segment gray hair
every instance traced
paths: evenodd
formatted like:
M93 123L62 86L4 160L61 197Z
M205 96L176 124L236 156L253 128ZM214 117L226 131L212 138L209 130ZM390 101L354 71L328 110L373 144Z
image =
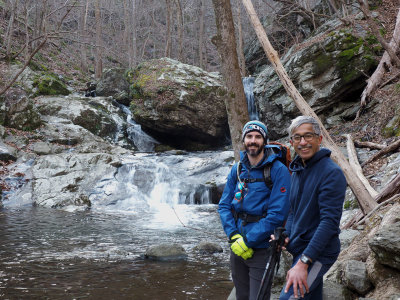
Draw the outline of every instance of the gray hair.
M303 124L311 124L315 133L319 135L321 135L321 131L319 123L312 117L310 116L299 116L294 119L293 119L291 124L288 129L289 137L291 137L294 130Z

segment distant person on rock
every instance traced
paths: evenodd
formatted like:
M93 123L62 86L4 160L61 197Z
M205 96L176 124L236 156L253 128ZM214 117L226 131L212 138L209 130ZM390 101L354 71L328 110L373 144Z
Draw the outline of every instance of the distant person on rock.
M293 120L288 130L291 143L295 150L297 155L290 165L291 172L290 211L286 226L286 248L293 256L293 264L286 277L286 284L282 290L279 299L303 299L322 300L323 276L336 260L340 252L339 227L347 184L342 170L330 158L331 151L325 148L320 148L322 137L319 124L314 118L307 116L299 116Z
M242 138L245 149L240 155L240 162L235 164L228 175L227 182L222 196L220 200L218 209L223 227L231 245L231 251L230 258L232 277L236 290L236 300L252 300L256 298L268 258L269 237L273 233L275 228L283 225L287 217L289 210L288 196L290 191L290 174L287 167L278 159L281 154L279 148L273 145L267 145L267 127L260 121L251 121L245 124L242 133ZM274 147L279 151L273 151Z

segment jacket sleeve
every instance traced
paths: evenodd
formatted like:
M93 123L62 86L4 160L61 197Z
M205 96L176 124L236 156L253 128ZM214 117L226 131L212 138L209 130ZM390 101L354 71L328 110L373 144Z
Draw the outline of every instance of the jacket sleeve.
M261 242L269 239L271 234L273 234L275 228L283 225L288 215L289 209L290 178L290 174L287 168L280 161L276 161L271 168L271 178L273 183L273 187L268 200L267 211L267 216L259 221L246 235L247 242L246 243L249 247L253 247Z
M347 183L343 173L340 168L336 168L324 176L325 180L321 183L318 200L320 215L320 222L312 238L303 253L307 256L314 260L320 255L321 251L325 249L327 245L334 235L338 234L338 233L342 211L343 203L345 195Z
M223 228L225 232L230 240L230 237L239 232L236 226L236 223L233 216L232 212L233 206L232 208L232 203L236 187L237 178L237 162L232 168L228 175L227 182L225 186L224 190L219 203L218 210Z

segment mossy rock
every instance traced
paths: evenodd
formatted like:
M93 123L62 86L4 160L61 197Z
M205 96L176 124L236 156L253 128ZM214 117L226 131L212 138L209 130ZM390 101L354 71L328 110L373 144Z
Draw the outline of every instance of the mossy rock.
M66 95L70 94L70 92L65 84L53 74L46 74L36 78L33 83L33 86L36 90L34 95L36 96L41 95Z

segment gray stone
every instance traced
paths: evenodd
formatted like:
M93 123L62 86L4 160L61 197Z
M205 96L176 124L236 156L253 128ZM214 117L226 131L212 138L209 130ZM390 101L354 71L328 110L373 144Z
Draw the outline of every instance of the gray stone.
M341 250L342 250L348 247L354 239L354 238L360 234L361 233L357 230L349 229L342 231L339 236L341 244Z
M367 276L367 272L365 263L359 261L353 260L349 260L345 262L345 266L343 272L343 281L346 286L350 289L356 292L361 295L366 295L367 292L373 287Z
M369 245L372 250L376 255L377 259L380 263L396 269L400 271L400 222L393 224L389 224L384 226L380 228L377 232L369 241Z
M352 299L350 291L344 286L341 284L333 281L327 280L324 281L323 290L323 299L332 300L348 300Z
M129 105L130 101L129 88L129 83L125 76L126 69L118 68L111 69L106 69L104 70L100 79L97 83L96 88L96 96L110 96L116 99L120 103L125 105Z
M175 260L185 260L187 257L186 251L184 249L181 245L174 243L175 244L165 243L158 245L152 246L146 250L146 252L144 255L145 258L153 260L168 260L166 261Z
M219 253L223 252L223 251L222 247L214 242L206 241L201 241L199 244L194 247L194 250L199 252L203 254L208 254Z

